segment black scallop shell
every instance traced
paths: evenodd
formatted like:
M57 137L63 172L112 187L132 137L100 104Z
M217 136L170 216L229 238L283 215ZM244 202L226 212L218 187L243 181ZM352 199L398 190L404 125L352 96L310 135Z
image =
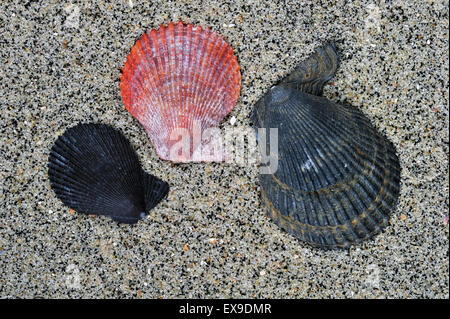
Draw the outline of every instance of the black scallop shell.
M270 216L280 227L302 240L320 248L346 248L378 233L388 224L389 216L395 206L399 194L400 174L400 164L393 145L388 139L378 133L367 117L354 107L335 103L323 97L313 94L320 94L324 83L334 75L338 64L338 56L332 43L316 50L314 55L304 62L290 75L258 101L253 111L252 120L256 128L278 128L278 168L274 174L260 174L262 198ZM268 138L266 148L270 149Z
M57 139L50 152L48 163L48 173L51 186L58 198L66 205L75 210L86 214L105 215L119 222L128 223L135 223L160 202L168 194L169 184L143 171L137 156L127 139L117 130L107 125L89 123L91 124L79 124L67 130Z

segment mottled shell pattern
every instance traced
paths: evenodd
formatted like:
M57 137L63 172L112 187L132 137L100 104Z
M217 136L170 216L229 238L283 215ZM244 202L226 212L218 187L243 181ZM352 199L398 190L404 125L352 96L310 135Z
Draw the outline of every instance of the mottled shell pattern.
M107 216L117 221L125 223L134 223L144 217L148 211L154 208L168 193L169 185L165 182L152 175L145 173L141 167L137 156L127 139L118 131L109 126L102 124L79 124L67 130L57 139L50 152L48 163L48 173L51 186L58 198L67 206L81 213Z
M120 85L122 98L126 108L144 127L160 158L177 162L204 161L202 157L194 159L191 155L199 145L194 145L192 134L196 122L202 131L208 128L217 126L220 122L235 106L239 95L241 78L239 65L231 47L222 37L208 28L204 29L199 26L180 24L169 23L168 27L162 26L143 35L133 47L123 67ZM186 129L191 135L190 153L185 156L171 153L171 147L180 139L172 133L181 128Z
M399 160L391 142L377 131L368 118L354 107L335 103L320 95L324 84L335 74L338 64L338 57L334 44L327 44L316 51L310 58L303 62L289 75L258 101L253 111L252 120L256 128L278 128L278 168L274 174L261 174L259 178L261 186L261 197L269 215L280 227L300 239L314 246L324 248L347 248L379 233L388 223L389 217L395 206L399 194L400 174ZM270 150L269 141L266 146Z

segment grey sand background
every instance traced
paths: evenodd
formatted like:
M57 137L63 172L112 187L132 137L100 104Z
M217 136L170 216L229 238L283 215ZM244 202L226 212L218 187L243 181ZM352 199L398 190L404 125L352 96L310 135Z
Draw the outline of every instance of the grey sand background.
M283 1L277 4L272 1L155 1L146 3L128 0L111 3L100 1L2 1L0 5L0 145L0 297L99 297L152 298L185 297L378 298L449 297L448 222L449 187L448 154L448 31L449 1ZM236 107L222 123L221 128L249 125L249 112L260 96L326 40L336 40L342 64L324 93L328 98L360 108L396 146L402 166L401 193L398 206L387 229L373 240L346 251L324 251L311 248L285 233L269 220L260 204L256 167L222 163L174 164L160 160L141 126L124 108L119 91L120 69L134 42L145 32L162 24L177 20L208 26L225 37L235 51L242 70L242 92ZM108 123L121 130L136 149L146 171L171 183L171 194L146 219L133 226L120 225L104 217L93 218L70 211L54 195L49 185L46 166L49 149L59 134L80 121Z

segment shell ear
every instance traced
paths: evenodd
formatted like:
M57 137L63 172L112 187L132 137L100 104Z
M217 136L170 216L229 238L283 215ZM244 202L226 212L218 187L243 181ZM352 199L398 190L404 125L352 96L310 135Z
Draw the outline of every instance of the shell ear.
M152 209L162 200L166 197L169 191L169 184L154 176L146 173L144 173L144 180L145 198L145 202L146 212Z
M315 51L309 58L299 64L295 70L281 81L290 85L303 92L315 95L321 95L324 84L334 76L338 67L339 61L339 57L334 42L329 42Z

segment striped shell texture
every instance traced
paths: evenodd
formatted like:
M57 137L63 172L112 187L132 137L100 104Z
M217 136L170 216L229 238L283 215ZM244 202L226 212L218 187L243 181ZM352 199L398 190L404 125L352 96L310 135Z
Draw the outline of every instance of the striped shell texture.
M180 22L178 24L170 23L166 26L161 26L146 33L136 42L127 58L122 70L120 85L122 98L126 109L141 123L155 148L160 158L177 162L208 161L198 150L203 146L204 141L193 136L196 127L202 132L211 127L217 127L222 120L236 105L240 92L241 78L239 65L231 47L222 37L209 29ZM189 134L189 151L180 154L175 147L182 138L180 132Z
M378 132L367 117L355 107L335 103L320 95L325 82L333 76L338 64L338 57L334 44L329 44L320 48L307 60L300 64L296 70L277 85L258 101L254 108L252 120L256 128L278 128L278 166L276 171L270 174L260 174L261 197L269 215L280 227L303 241L320 248L346 248L370 238L379 233L388 223L390 215L394 209L399 194L400 182L400 164L393 144L384 136ZM272 147L266 140L266 150Z
M55 142L50 152L48 163L48 173L51 187L57 196L64 204L80 213L92 215L103 215L123 223L135 223L145 216L149 210L153 209L169 192L169 184L143 171L137 156L127 139L117 130L105 124L88 123L90 124L79 124L66 130Z

